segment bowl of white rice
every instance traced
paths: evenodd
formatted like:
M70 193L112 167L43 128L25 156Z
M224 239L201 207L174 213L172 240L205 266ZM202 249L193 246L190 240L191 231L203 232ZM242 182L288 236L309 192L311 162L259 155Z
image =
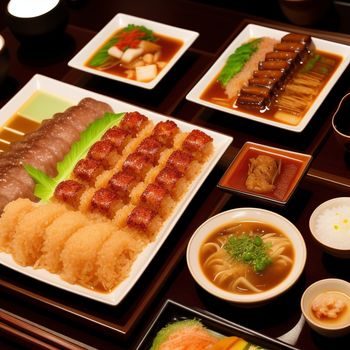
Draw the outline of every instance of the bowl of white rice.
M309 227L312 234L316 241L329 253L337 257L346 258L350 258L350 197L337 197L339 198L334 198L323 203L316 208L312 214L309 221Z

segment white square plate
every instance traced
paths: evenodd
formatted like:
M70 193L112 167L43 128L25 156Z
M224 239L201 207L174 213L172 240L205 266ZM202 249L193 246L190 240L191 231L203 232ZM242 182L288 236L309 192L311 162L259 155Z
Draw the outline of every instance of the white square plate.
M77 69L100 76L120 81L148 89L154 88L158 83L167 73L178 60L191 45L199 35L199 33L192 31L140 18L121 13L119 13L98 33L95 36L80 52L69 61L68 65ZM148 82L141 82L116 75L88 67L86 63L101 45L118 30L127 26L128 24L141 25L146 27L156 33L176 39L180 40L184 43L176 53L166 65L157 75L154 79Z
M268 118L261 117L234 109L229 108L201 99L201 96L204 91L223 68L229 56L242 44L246 42L250 39L266 36L272 38L279 39L289 32L287 32L253 24L249 24L245 28L224 51L213 65L188 94L186 98L191 101L211 108L259 122L295 132L301 132L307 125L321 104L344 71L350 62L350 47L346 45L341 44L312 37L314 43L317 49L323 51L339 55L343 58L337 69L320 92L315 100L297 125L289 125L279 121Z
M106 102L112 107L115 112L119 112L138 111L146 116L155 123L164 120L174 120L181 130L186 132L195 129L202 130L213 138L214 152L210 159L205 164L195 180L191 184L187 192L178 203L171 215L163 225L155 240L147 246L137 258L132 267L129 276L110 293L101 293L76 285L70 284L62 280L58 275L52 274L43 269L35 269L31 267L22 267L15 262L10 254L0 253L0 264L4 265L12 269L41 281L57 287L91 299L112 305L116 305L120 303L140 277L160 248L168 236L186 208L209 174L232 141L231 137L178 120L164 115L158 114L142 108L74 86L40 75L35 75L0 111L2 117L1 122L4 123L6 119L11 118L28 99L36 92L41 91L59 97L67 101L71 101L72 105L78 103L83 97L89 97Z

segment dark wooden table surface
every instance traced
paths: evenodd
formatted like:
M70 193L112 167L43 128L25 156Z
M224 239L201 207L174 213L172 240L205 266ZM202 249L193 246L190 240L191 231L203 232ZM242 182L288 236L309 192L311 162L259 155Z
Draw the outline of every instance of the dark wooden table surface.
M0 108L34 75L38 73L158 112L233 136L234 141L207 179L144 274L123 302L115 307L104 305L57 289L18 274L4 267L0 267L0 349L58 349L63 348L134 349L166 300L170 299L187 306L208 311L271 337L277 338L291 329L300 319L300 298L306 287L317 280L330 277L349 279L349 260L336 259L323 252L313 240L308 227L309 218L313 210L324 201L339 196L350 196L350 170L349 161L335 139L331 129L331 116L341 98L350 88L350 68L346 70L318 110L305 130L300 133L285 131L199 106L186 100L185 96L225 48L248 23L257 23L287 30L300 30L284 17L275 0L269 12L257 0L229 6L223 1L168 1L154 0L134 2L129 1L67 0L70 16L64 43L59 49L40 53L23 50L6 25L3 12L7 1L0 1L0 29L10 53L10 70L7 78L0 88ZM197 227L209 217L223 210L245 206L265 208L282 214L299 228L307 245L308 255L305 269L300 279L288 292L264 306L245 309L217 300L198 287L187 270L185 251L188 240ZM200 36L159 85L151 91L79 72L67 66L67 62L118 12L125 13L200 32ZM215 186L237 152L247 140L312 154L313 160L309 169L292 198L284 207L224 193ZM350 45L350 32L345 13L350 13L350 8L337 4L324 20L304 28L313 35ZM296 344L298 348L307 350L340 348L343 341L349 342L350 338L329 340L318 335L305 325Z

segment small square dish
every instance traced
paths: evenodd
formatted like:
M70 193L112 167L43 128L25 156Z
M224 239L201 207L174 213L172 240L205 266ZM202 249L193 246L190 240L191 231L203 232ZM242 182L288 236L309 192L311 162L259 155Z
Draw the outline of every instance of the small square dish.
M186 343L188 349L193 338L198 342L193 344L193 348L205 348L205 341L210 337L214 338L213 344L213 349L243 349L298 350L295 347L277 339L274 339L205 311L200 309L193 309L172 300L167 300L160 311L151 324L135 350L158 349L161 344L166 342L167 337L171 338L174 343L178 338L182 346ZM157 342L151 346L159 331L166 329L158 337ZM181 326L183 331L182 337L176 338L176 331L181 332ZM190 329L191 325L196 330L191 333ZM217 338L220 342L215 342Z
M198 37L199 33L192 31L121 13L119 13L76 55L69 61L68 65L72 67L86 72L148 89L154 88Z
M295 190L299 182L307 170L312 158L311 155L296 152L268 146L251 142L246 142L236 156L223 176L218 183L218 187L226 191L255 197L272 201L278 204L286 204Z
M317 110L350 62L350 53L349 46L309 36L306 32L283 38L289 33L284 31L249 23L224 51L217 60L187 95L188 100L226 113L295 132L301 132L306 127Z

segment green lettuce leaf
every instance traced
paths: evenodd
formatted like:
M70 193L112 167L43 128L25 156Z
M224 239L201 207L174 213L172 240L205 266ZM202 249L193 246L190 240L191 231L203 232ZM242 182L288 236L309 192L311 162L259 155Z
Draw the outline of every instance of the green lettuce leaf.
M36 197L44 199L44 198L48 198L49 194L54 191L56 186L56 182L44 172L36 168L29 164L24 164L24 167L27 173L32 177L36 184L35 188L34 193Z
M218 77L219 82L224 88L228 83L235 75L241 71L246 63L257 50L259 46L261 39L259 38L252 41L242 45L236 49L234 53L229 56L225 64Z
M52 196L57 185L62 181L68 178L71 174L77 162L81 159L85 157L88 151L93 144L100 139L107 130L120 122L124 115L124 113L114 114L116 113L105 113L103 117L90 124L86 130L82 132L78 141L73 144L71 148L62 161L57 164L57 174L53 179L40 170L26 163L24 167L28 174L32 177L36 184L34 194L43 201L49 200Z

